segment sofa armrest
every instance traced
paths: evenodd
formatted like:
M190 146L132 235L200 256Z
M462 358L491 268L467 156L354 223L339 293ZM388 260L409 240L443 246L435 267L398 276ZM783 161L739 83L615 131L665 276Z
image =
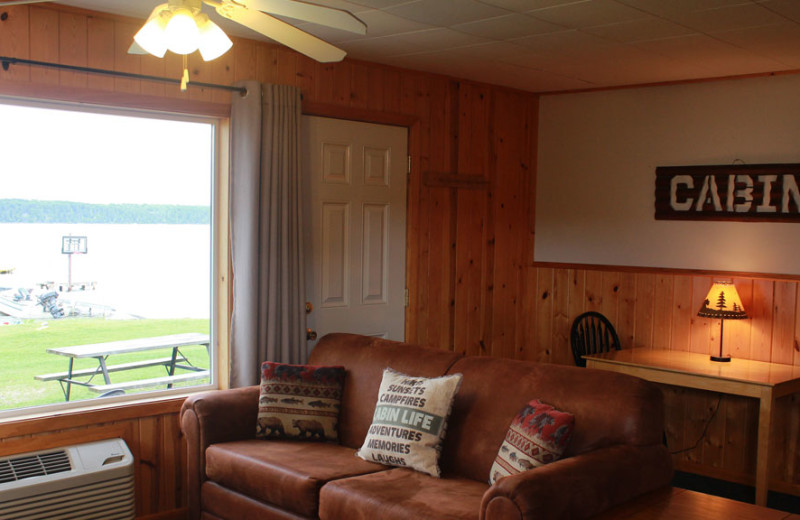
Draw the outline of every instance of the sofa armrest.
M616 445L567 458L538 468L503 478L487 490L482 499L480 518L487 520L555 519L560 518L579 519L588 518L646 492L669 485L673 474L671 459L665 445L643 446Z
M199 519L200 487L206 479L205 468L205 451L208 446L215 443L255 438L260 390L259 385L241 388L201 393L188 397L182 406L180 414L180 426L187 443L187 485L190 519L195 520Z

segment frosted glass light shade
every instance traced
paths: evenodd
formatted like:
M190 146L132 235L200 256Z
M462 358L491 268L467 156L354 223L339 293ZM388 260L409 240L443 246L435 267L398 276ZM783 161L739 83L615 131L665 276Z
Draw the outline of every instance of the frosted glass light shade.
M178 54L188 54L197 50L199 41L199 31L193 15L189 9L183 8L178 8L173 11L172 16L166 26L165 31L165 36L168 50Z
M231 41L218 25L209 19L207 15L200 13L196 18L199 29L200 38L199 39L199 51L204 61L210 61L220 56L229 50L232 45Z
M158 5L154 8L143 27L138 31L134 37L135 42L148 53L161 58L164 56L167 49L167 44L164 36L164 32L169 18L168 3Z

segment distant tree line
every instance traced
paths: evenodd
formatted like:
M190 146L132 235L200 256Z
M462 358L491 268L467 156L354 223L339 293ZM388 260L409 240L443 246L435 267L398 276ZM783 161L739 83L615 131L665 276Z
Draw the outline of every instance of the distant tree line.
M158 205L152 204L93 204L76 202L11 199L0 199L0 223L87 223L110 224L210 224L210 208L205 206Z

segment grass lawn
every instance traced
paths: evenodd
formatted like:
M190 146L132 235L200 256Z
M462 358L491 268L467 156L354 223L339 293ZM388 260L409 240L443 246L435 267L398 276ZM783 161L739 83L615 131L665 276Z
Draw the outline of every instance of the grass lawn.
M64 395L58 381L39 381L34 379L35 375L67 371L69 358L46 353L47 348L60 347L192 332L209 333L209 321L201 319L160 320L108 320L101 318L67 318L69 319L41 321L30 320L18 325L0 326L0 410L64 402ZM160 366L111 373L111 381L117 382L158 377L166 375L165 369ZM108 365L169 356L172 349L119 355L109 358ZM184 347L180 349L193 365L208 369L209 363L206 347L200 345ZM74 384L71 391L71 400L96 398L98 394ZM95 359L76 359L74 369L95 368L99 365ZM184 383L190 385L205 384L208 380L203 379ZM102 383L102 375L97 375L94 381Z

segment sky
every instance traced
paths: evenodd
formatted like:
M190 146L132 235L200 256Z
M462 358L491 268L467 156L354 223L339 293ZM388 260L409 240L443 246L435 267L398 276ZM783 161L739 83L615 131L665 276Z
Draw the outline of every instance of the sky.
M211 171L213 126L206 123L167 120L105 114L71 110L58 110L7 104L0 98L0 199L9 198L68 201L103 204L116 203L199 205L209 206L211 194Z

